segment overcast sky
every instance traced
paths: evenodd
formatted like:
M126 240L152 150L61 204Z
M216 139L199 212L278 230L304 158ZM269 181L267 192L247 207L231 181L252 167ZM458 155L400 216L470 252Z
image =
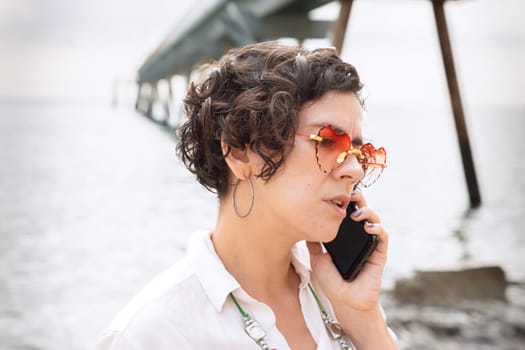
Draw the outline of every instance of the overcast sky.
M179 22L190 17L212 0L98 0L82 1L60 0L0 0L0 99L110 99L112 82L118 81L123 84L134 80L136 70L143 60ZM355 0L343 56L357 66L373 95L388 104L398 100L409 90L416 94L422 90L432 93L442 93L444 81L430 1ZM525 48L525 26L521 17L525 10L525 2L521 0L466 0L450 2L446 7L460 81L468 98L475 103L508 104L523 104ZM331 6L322 12L322 16L336 16L338 6Z
M147 0L134 1L120 0L97 0L81 1L59 0L0 0L0 97L33 98L53 98L57 99L103 97L111 93L111 82L116 79L132 80L136 70L144 58L174 27L178 19L188 11L191 1Z

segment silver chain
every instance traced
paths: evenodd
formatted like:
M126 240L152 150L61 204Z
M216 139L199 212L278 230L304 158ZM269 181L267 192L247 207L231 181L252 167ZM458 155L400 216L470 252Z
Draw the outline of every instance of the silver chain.
M247 335L258 345L264 350L271 350L265 339L267 334L259 322L250 316L240 305L231 292L230 297L234 302L242 316L245 325L244 329ZM338 341L342 349L343 350L350 350L350 347L346 341L346 336L340 324L329 317L324 308L310 284L307 284L316 301L320 309L323 322L328 331L334 339Z

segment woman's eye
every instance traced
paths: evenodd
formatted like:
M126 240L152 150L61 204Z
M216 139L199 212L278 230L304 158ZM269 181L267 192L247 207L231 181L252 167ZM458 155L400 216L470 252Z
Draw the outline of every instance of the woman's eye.
M330 138L323 137L319 144L322 147L332 147L336 142L336 141Z

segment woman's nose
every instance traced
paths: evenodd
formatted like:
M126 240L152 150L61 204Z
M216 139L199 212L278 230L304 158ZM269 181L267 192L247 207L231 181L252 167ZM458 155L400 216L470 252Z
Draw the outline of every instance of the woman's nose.
M355 152L350 152L347 153L345 158L339 166L334 169L334 175L339 178L351 178L352 182L356 183L360 181L364 175L364 170L362 164L359 162L358 157L359 155Z

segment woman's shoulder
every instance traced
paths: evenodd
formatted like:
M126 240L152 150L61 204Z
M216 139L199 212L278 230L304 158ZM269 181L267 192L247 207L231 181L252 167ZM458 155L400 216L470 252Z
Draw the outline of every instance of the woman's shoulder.
M117 314L112 323L118 328L124 328L126 324L130 323L139 314L148 313L174 298L176 299L178 295L184 293L185 289L195 289L189 286L194 284L192 282L194 274L190 264L187 263L187 259L183 258L168 269L157 276L146 285L139 293L135 295L127 305Z
M182 322L191 305L202 305L204 294L201 290L199 282L188 260L184 258L167 270L157 276L150 282L122 309L116 315L100 340L97 349L127 349L146 348L151 348L162 349L156 338L163 339L166 333L176 337L177 329L176 324ZM195 303L198 299L201 303ZM141 346L133 345L134 344L141 344Z
M195 305L195 301L201 301L196 305L202 305L202 300L206 297L199 280L198 267L195 261L196 254L191 252L206 242L206 235L198 232L190 237L189 249L183 257L169 268L158 275L152 280L121 309L115 316L104 334L120 335L125 334L139 335L145 333L151 333L153 327L160 329L165 322L178 322L177 318L182 318L190 304Z
M184 257L168 269L157 276L142 289L114 318L110 325L105 331L99 343L98 350L115 349L165 349L158 343L170 339L171 344L176 341L183 341L184 333L178 338L181 329L185 329L185 325L192 322L193 315L201 315L210 312L214 307L210 295L210 290L217 281L216 271L220 268L220 261L215 259L213 251L210 247L210 235L199 232L191 236L187 251Z

